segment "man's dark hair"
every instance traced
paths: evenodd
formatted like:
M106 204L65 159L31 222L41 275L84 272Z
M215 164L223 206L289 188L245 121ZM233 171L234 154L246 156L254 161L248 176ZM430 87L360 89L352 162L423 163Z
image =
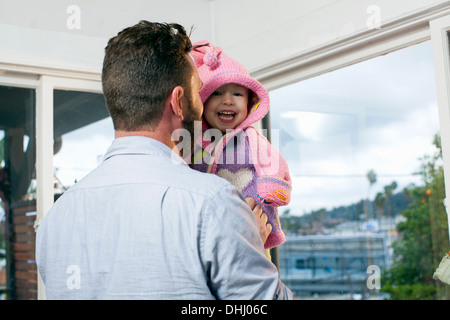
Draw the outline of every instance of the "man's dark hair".
M154 23L146 21L140 21L139 23L120 32L114 37L110 39L105 50L102 74L102 83L105 100L116 130L130 131L153 128L157 126L162 116L166 100L175 86L182 86L186 94L190 94L189 80L194 70L185 56L192 49L192 44L183 26L176 24Z

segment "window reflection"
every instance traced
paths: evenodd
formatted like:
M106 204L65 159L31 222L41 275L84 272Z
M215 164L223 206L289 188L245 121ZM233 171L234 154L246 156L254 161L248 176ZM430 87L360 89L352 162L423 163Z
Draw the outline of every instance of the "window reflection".
M54 150L55 186L55 192L59 194L81 179L98 165L114 137L114 132L111 121L105 103L103 94L73 91L54 90L54 135L55 139Z
M449 48L449 57L450 55L450 31L447 31L447 35Z
M36 265L34 259L34 239L35 235L33 226L36 209L36 182L35 169L36 151L35 128L35 91L31 89L4 86L0 86L0 237L0 299L28 299L37 297L36 278Z
M280 208L282 225L288 235L287 243L279 247L280 276L300 298L383 298L389 295L367 287L367 268L374 264L382 270L388 270L396 258L394 251L395 243L401 241L403 234L398 225L406 220L404 210L411 208L415 198L405 192L416 186L424 186L422 159L437 152L433 140L439 129L431 49L431 44L427 42L294 84L271 92L271 127L279 132L279 148L288 162L293 181L292 200L288 207Z

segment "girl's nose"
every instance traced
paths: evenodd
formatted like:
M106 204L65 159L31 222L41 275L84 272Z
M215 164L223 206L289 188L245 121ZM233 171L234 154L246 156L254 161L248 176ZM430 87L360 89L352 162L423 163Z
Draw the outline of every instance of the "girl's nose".
M227 93L223 95L223 104L228 105L232 105L234 102L231 94Z

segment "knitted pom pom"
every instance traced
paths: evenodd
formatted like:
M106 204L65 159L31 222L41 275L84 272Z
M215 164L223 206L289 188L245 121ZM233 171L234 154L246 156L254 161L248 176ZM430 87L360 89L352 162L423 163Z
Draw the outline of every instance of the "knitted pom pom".
M204 55L203 60L204 64L212 68L216 67L216 66L218 62L218 58L217 54L213 51L209 52L208 52Z

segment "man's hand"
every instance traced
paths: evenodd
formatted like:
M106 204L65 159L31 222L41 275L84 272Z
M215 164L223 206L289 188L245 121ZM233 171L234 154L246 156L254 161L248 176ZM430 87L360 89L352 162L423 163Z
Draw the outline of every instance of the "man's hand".
M265 243L269 235L272 230L272 226L267 222L268 218L266 214L262 212L262 209L260 205L256 205L256 201L253 198L249 197L246 200L256 219L259 232L261 238L263 242L264 243Z

